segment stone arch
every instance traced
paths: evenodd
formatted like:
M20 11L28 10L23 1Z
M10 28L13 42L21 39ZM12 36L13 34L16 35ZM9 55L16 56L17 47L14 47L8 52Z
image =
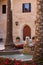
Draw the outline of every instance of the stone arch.
M25 25L23 29L23 40L25 40L25 37L28 36L31 38L31 30L30 26L26 25Z

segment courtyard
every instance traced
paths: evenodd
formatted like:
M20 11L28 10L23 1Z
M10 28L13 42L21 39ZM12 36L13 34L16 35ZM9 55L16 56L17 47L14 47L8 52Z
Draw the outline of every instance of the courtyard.
M43 65L43 0L28 0L30 1L22 0L18 1L18 0L17 1L13 0L12 1L11 3L11 0L0 0L0 15L1 13L0 18L0 40L4 39L2 40L4 41L0 42L0 56L1 60L0 61L0 65L4 65L2 64L7 65L13 65L11 64L16 65L22 65L21 63L21 59L23 61L23 65L29 65L30 64L31 65L30 61L32 61L32 65ZM29 45L29 36L31 39L33 36L37 36L35 37L37 38L35 42L34 53L33 50L32 52L30 47L31 45L29 47L28 43ZM19 40L19 42L21 38L21 41L25 41L25 37L26 39L26 44L24 44L23 49L17 49L17 45L13 43L15 43L16 42L17 44L16 39L18 42L17 38L20 37ZM12 59L14 59L14 63L10 63L10 59L9 61L10 58L12 62ZM33 54L30 53L32 53L33 51ZM27 35L28 37L26 37ZM11 5L12 4L12 7ZM19 46L20 48L20 45ZM25 63L26 62L28 63Z

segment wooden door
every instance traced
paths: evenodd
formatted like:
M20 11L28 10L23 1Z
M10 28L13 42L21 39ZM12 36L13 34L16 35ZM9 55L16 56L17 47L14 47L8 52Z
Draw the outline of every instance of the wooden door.
M25 37L28 36L31 38L31 30L29 26L27 24L23 29L23 40L25 40Z

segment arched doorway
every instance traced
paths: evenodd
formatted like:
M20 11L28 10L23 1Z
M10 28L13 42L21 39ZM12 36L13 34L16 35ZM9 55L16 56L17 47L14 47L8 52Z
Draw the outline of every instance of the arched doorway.
M24 25L23 32L23 40L25 40L25 37L28 36L31 38L31 29L27 24L25 27Z

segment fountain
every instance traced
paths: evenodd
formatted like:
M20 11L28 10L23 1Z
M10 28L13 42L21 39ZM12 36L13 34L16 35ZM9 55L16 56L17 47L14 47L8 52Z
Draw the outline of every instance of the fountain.
M32 51L30 46L28 45L30 44L29 40L30 40L28 36L26 38L26 42L23 49L22 53L27 54L32 54Z

